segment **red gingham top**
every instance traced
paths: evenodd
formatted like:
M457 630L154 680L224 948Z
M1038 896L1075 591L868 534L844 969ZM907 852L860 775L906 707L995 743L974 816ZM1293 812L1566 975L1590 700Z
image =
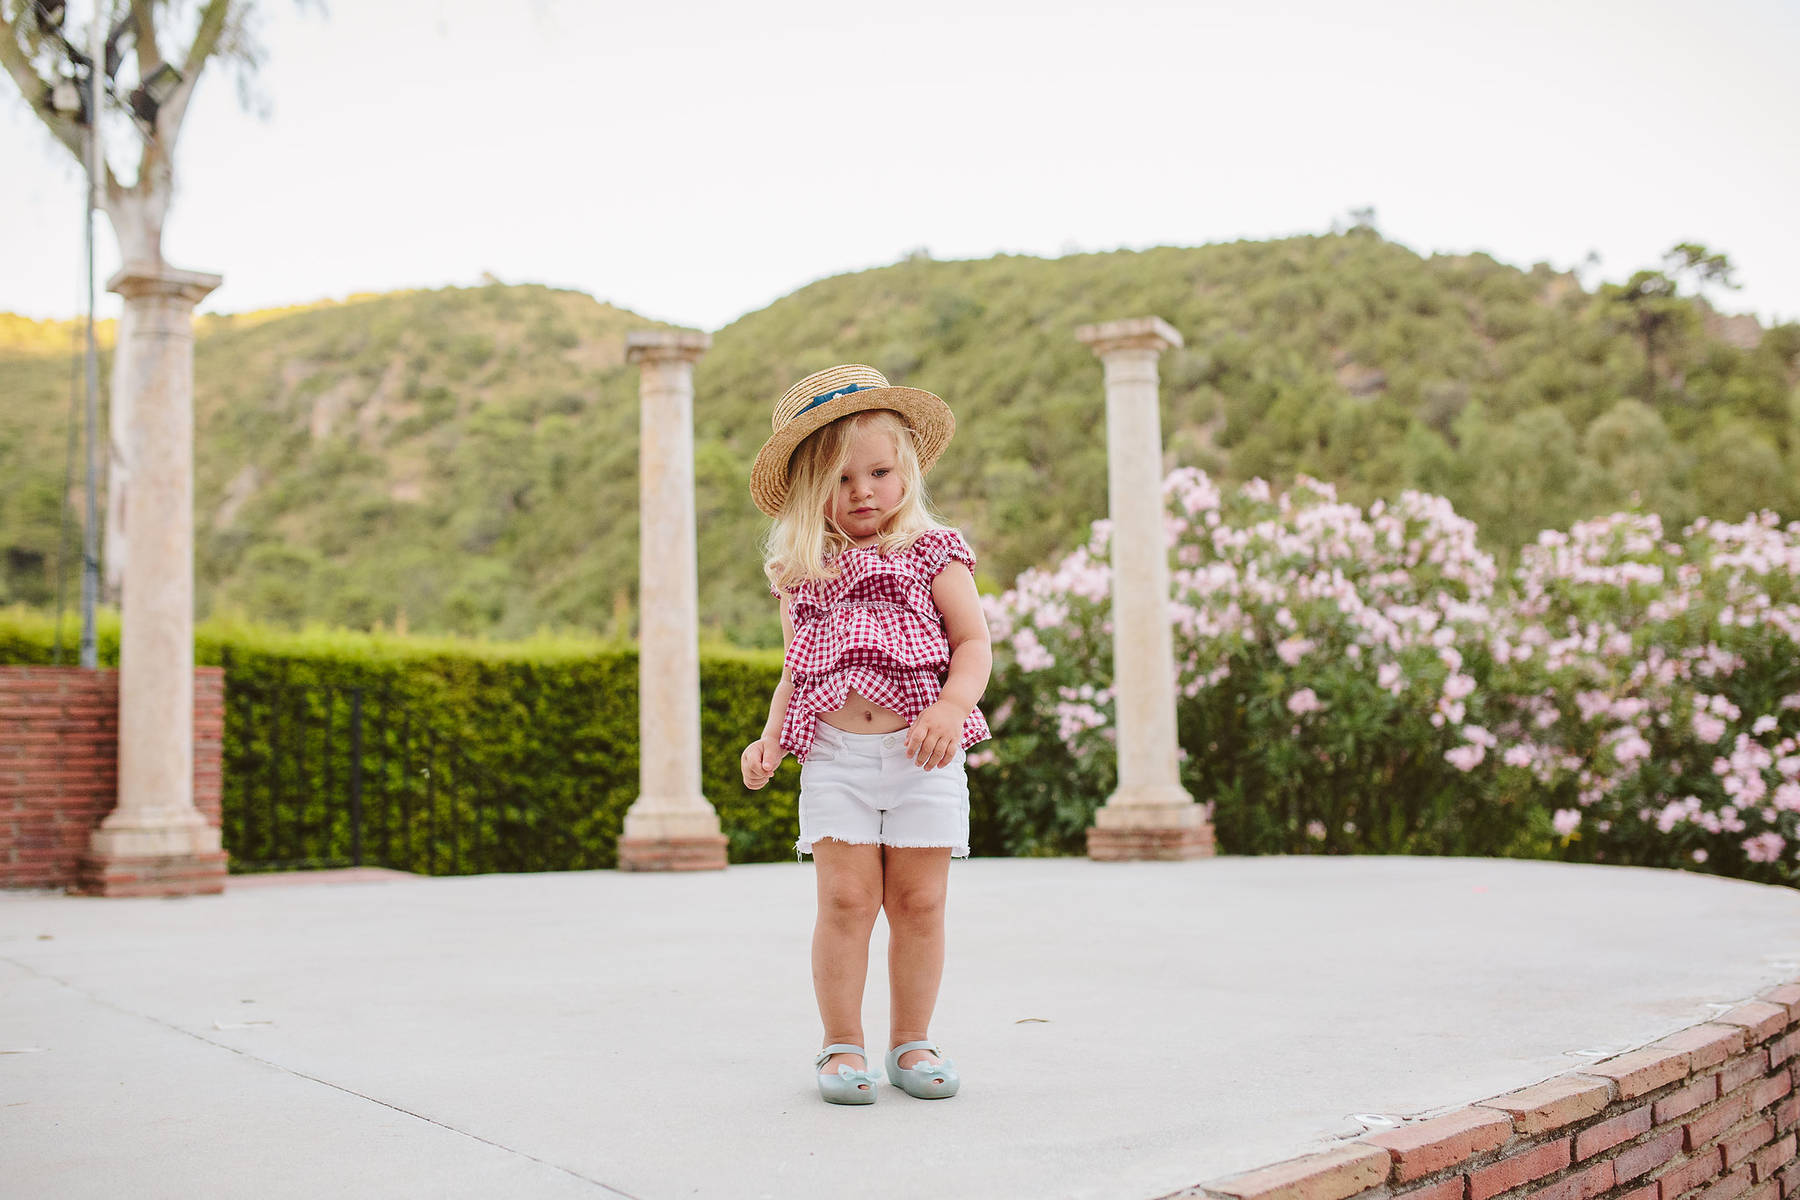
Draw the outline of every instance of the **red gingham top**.
M952 557L973 569L976 558L959 532L946 528L932 528L920 534L910 547L889 559L876 546L849 548L835 559L840 573L829 581L804 581L794 587L790 607L795 633L784 660L795 683L778 740L803 763L812 746L816 715L837 710L846 703L850 689L912 721L940 696L951 654L942 617L931 596L931 583ZM963 722L961 745L965 748L992 736L978 706Z

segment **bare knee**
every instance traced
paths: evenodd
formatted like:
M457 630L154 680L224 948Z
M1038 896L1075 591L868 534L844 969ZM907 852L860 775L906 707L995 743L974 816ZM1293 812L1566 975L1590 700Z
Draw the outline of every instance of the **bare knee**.
M946 889L938 883L908 885L889 885L882 899L890 925L932 926L942 923L946 901Z
M858 878L821 881L818 893L819 915L821 920L840 927L872 927L882 901L881 893Z

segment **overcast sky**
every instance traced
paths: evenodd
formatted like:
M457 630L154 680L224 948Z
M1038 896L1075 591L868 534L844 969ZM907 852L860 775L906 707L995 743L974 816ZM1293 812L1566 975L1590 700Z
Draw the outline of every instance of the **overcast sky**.
M624 4L545 0L332 0L327 10L262 0L264 120L241 107L232 73L208 68L180 144L177 197L163 245L170 263L225 276L205 310L241 311L376 290L477 282L479 275L573 287L646 315L713 330L819 277L890 262L921 246L939 259L1180 245L1324 232L1351 207L1373 206L1384 234L1422 253L1482 250L1513 264L1571 267L1596 250L1599 278L1622 279L1685 239L1728 253L1744 286L1719 304L1769 320L1800 315L1800 0L1508 0L1503 4L1394 3L927 0L877 7L822 0ZM0 310L56 318L79 313L84 295L79 170L0 78ZM117 265L103 226L102 278Z

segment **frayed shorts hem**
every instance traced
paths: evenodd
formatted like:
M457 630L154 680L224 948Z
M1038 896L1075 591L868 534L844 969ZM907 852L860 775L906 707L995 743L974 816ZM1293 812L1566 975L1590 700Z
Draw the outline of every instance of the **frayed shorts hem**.
M798 862L803 854L813 854L813 846L816 841L831 840L850 845L880 845L898 848L948 848L952 850L951 858L965 858L970 856L969 845L944 842L912 841L900 841L878 838L841 837L833 834L816 834L809 840L796 840L794 848Z

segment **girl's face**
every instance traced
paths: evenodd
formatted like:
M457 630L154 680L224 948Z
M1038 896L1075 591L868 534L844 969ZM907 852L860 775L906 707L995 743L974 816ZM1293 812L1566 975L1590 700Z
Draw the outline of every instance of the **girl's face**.
M903 492L896 448L891 434L859 429L853 436L848 460L841 472L833 494L830 516L858 545L874 539L886 519L901 503Z

